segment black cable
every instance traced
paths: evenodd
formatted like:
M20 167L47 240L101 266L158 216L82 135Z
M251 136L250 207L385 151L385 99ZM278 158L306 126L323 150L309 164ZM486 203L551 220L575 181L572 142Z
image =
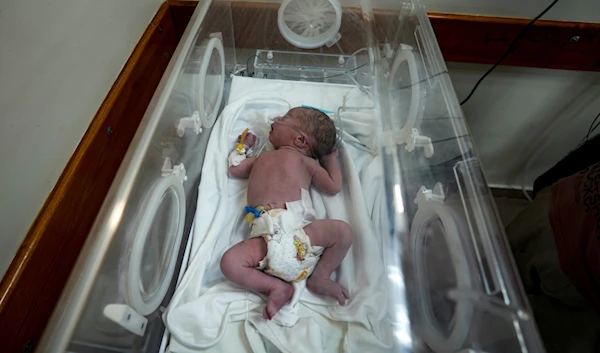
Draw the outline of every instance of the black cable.
M593 128L591 132L593 133L600 125L600 120Z
M249 64L251 59L255 57L259 57L257 55L253 55L251 56L247 59L246 66L247 69L246 70L248 74L249 75L250 75Z
M596 122L600 117L600 112L594 119L590 125L587 135L585 140L588 141L591 133L592 134L600 125L600 121L599 120L597 124L595 124Z
M463 135L461 135L448 138L437 140L431 141L432 144L437 143L449 141L461 138L469 137L469 135L467 134Z
M336 77L343 76L349 73L357 70L367 65L367 63L365 63L355 68L347 70L344 73L331 76L325 76L321 78L301 78L304 80L318 80L334 78ZM265 63L268 67L272 67L271 66L266 60L257 55L251 55L247 60L247 71L249 72L249 60L255 57L259 59ZM293 79L297 79L298 77L287 76L280 74L283 78Z
M554 0L550 5L531 21L523 28L511 43L508 48L495 64L479 79L469 94L459 105L464 105L472 96L478 87L481 83L496 67L500 65L503 60L507 57L514 48L517 42L523 37L526 32L534 23L554 6L559 0Z
M402 86L398 88L393 88L395 89L390 90L390 92L398 91L410 88L415 85L423 83L431 79L448 73L449 72L445 70L440 72L439 72L428 77L420 80L416 82L409 84L411 85Z

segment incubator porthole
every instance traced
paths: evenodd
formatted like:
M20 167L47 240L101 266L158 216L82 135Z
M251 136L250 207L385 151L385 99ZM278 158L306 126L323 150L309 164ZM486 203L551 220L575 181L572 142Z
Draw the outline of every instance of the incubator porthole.
M205 120L203 126L208 128L212 127L217 117L222 102L225 77L225 57L223 43L218 37L214 37L202 44L203 54L199 71L199 77L197 82L199 86L198 93L198 109Z
M142 256L140 289L144 300L148 300L155 293L164 279L170 258L169 256L173 249L173 244L176 238L168 235L176 234L178 226L176 217L179 213L176 193L170 187L164 194L151 225L144 247Z
M124 296L128 304L137 312L142 315L148 315L157 309L166 294L172 279L176 263L178 249L182 239L185 216L185 196L181 177L173 175L160 179L152 186L140 208L138 217L139 221L133 224L129 232L130 241L127 260L124 264L125 274L121 276L121 287L125 291Z
M392 75L389 76L389 88L391 111L395 112L396 119L392 119L393 128L397 131L400 131L406 123L409 113L409 109L411 105L411 101L412 91L408 80L404 78L410 77L410 73L407 61L399 62Z
M418 303L420 328L420 332L426 343L436 352L454 352L462 347L470 331L474 310L473 305L467 301L454 301L448 297L449 292L456 289L465 290L475 290L474 278L461 242L460 225L449 207L437 201L430 200L420 202L411 229L412 256L414 272L417 283L415 297Z
M403 126L396 126L397 129L410 129L415 128L420 114L421 106L421 88L415 55L409 46L401 46L392 63L388 79L388 83L390 95L390 102L393 109L402 115L402 119L395 119Z
M423 280L427 288L428 295L430 314L435 324L441 335L448 336L454 324L455 309L456 303L448 298L447 293L457 287L456 278L451 261L449 259L449 251L445 240L444 229L442 222L438 217L432 217L423 227L423 251L424 261L427 265L425 269L425 277Z

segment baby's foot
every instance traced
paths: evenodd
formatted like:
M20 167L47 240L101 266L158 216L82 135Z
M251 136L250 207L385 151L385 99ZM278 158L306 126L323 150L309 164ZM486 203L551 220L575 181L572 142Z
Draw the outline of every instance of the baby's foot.
M307 280L307 288L316 294L320 294L329 296L337 300L341 306L345 306L345 301L350 298L348 290L343 287L339 284L333 281L329 278L325 278L312 276Z
M286 304L287 304L292 297L293 296L294 290L291 284L286 282L281 281L278 285L272 288L269 293L266 306L263 312L263 317L268 320L272 320L276 313Z

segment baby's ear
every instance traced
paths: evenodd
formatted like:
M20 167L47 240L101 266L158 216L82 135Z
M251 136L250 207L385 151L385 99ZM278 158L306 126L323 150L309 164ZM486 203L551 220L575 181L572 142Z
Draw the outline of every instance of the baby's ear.
M308 142L306 138L307 137L302 136L298 136L296 139L296 140L299 145L299 147L304 147L308 146Z

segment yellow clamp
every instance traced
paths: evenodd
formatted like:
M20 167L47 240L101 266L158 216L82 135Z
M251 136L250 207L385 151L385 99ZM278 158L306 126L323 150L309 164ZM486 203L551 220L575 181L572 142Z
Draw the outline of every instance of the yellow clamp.
M243 132L240 138L240 140L239 142L234 149L237 153L241 155L245 153L246 152L243 145L246 137L249 131L249 130L247 127Z

